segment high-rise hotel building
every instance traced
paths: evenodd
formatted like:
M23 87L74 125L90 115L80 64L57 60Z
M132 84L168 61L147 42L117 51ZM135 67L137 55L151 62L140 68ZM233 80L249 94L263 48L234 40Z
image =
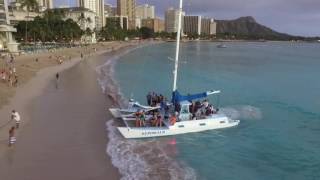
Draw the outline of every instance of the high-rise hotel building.
M96 13L96 27L98 30L105 26L104 6L104 0L78 0L78 5L79 7L83 7L89 9L94 12Z
M201 16L184 16L184 23L183 30L184 28L184 33L188 35L189 34L196 34L200 35L201 33Z
M0 50L7 50L10 52L18 52L18 43L16 43L12 35L13 32L16 32L16 28L10 25L10 22L8 10L8 0L0 0Z
M146 19L150 18L151 19L155 18L155 7L151 5L145 4L141 5L140 5L136 7L136 17L142 19Z
M39 7L40 10L43 11L41 10L52 9L53 7L53 0L37 0Z
M215 23L214 19L210 18L202 18L201 23L201 34L206 35L215 35L216 33L216 21Z
M117 0L117 15L120 16L124 16L128 17L129 27L129 29L135 29L136 27L136 0Z
M169 8L165 13L165 31L170 33L174 33L178 31L179 15L179 10L173 9L174 8ZM183 29L184 19L185 12L182 12L182 19L181 26Z

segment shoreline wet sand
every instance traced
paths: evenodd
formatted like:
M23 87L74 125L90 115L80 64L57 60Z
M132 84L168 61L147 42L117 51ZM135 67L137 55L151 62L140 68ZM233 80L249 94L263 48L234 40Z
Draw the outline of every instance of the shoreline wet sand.
M97 82L97 74L95 70L96 66L106 61L106 59L123 52L127 49L135 46L135 44L128 44L117 51L97 56L93 56L89 59L74 63L71 68L60 73L60 79L58 87L56 89L54 76L42 77L46 81L50 81L48 85L43 87L42 93L32 100L32 102L25 102L18 105L27 107L21 114L23 119L31 119L26 123L22 122L23 129L19 129L18 141L13 148L6 148L6 142L0 141L0 147L7 149L3 152L0 152L0 177L7 180L14 180L18 179L31 180L44 179L48 180L53 179L120 179L119 171L113 166L109 157L106 152L107 136L105 125L106 120L110 119L107 108L112 102L106 98Z

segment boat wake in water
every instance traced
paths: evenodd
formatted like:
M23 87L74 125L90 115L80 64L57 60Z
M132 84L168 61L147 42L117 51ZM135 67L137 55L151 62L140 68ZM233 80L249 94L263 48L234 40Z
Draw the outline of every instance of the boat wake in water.
M139 180L148 179L174 179L172 180L179 179L196 179L196 175L194 170L182 162L178 161L176 157L178 154L178 150L176 146L175 139L169 138L146 139L142 140L130 140L123 138L116 128L116 124L120 123L116 120L109 120L106 124L109 140L106 151L111 157L113 165L118 168L123 180L135 179ZM103 65L96 68L96 70L99 76L98 81L101 86L103 92L112 102L114 106L121 106L127 102L127 101L121 93L120 88L114 79L113 72L115 61L113 61L120 57L114 57Z
M241 105L237 106L234 106L222 108L221 107L220 111L227 115L229 117L233 119L243 119L254 120L258 120L262 119L262 113L260 109L259 108L248 105Z

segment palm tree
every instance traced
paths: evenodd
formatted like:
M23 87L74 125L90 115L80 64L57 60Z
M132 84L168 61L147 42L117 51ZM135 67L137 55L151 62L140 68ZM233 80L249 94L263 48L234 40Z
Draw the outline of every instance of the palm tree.
M85 17L85 14L83 13L82 12L78 18L78 23L79 23L81 28L85 28L84 32L85 36L93 36L91 35L95 32L91 30L86 24L86 23L90 24L92 23L92 19L89 17Z
M26 26L25 30L26 30L25 38L25 42L27 42L28 36L28 20L30 13L31 10L34 11L38 12L39 8L39 6L37 0L20 0L21 6L23 8L25 7L27 11L27 17L25 25Z
M78 16L78 21L80 25L81 28L86 26L84 25L86 20L84 13L81 13L79 17Z
M91 18L89 17L87 17L86 20L90 25L92 22Z

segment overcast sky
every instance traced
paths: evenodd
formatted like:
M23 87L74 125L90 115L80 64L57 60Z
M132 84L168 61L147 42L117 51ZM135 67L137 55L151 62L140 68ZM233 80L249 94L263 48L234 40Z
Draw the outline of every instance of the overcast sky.
M184 10L186 14L199 15L210 17L217 19L234 19L243 16L252 16L260 23L272 28L277 31L295 35L314 36L320 36L320 0L184 0ZM162 17L166 8L173 7L177 7L179 0L137 0L137 4L142 4L147 3L156 6L156 15ZM75 6L77 0L55 0L55 6L64 5L68 5ZM116 5L116 0L107 0L104 2L111 4Z

